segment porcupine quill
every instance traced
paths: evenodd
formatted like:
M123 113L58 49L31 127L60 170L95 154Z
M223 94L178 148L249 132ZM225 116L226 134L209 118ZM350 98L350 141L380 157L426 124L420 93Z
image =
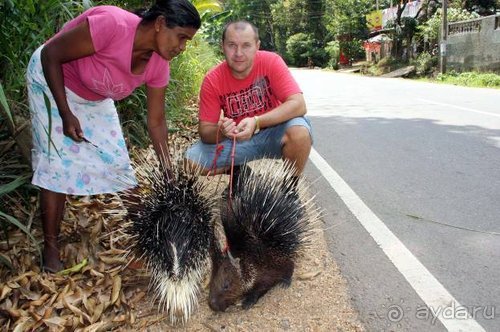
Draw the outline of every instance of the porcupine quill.
M129 236L131 241L130 250L135 257L144 261L146 267L151 273L150 288L160 310L166 311L172 324L186 323L197 306L201 283L209 272L211 264L210 254L214 241L212 214L212 200L202 195L206 185L198 179L197 172L188 173L181 169L173 169L173 178L170 182L165 171L156 160L139 157L134 165L139 186L125 192L121 195L126 209L128 221L123 224L122 232Z

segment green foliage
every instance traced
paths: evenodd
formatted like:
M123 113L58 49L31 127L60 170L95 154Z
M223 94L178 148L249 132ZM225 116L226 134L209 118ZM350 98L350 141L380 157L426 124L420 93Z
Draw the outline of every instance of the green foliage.
M462 4L464 9L470 12L475 12L483 16L491 15L495 14L500 7L500 2L497 0L463 0Z
M363 72L369 75L375 76L379 76L381 75L406 66L407 64L401 60L391 56L387 56L383 58L377 63L375 64L370 63L366 63L367 66L363 68Z
M335 40L340 41L340 49L347 58L355 60L364 58L364 51L362 47L362 41L368 38L368 32L365 15L371 10L372 2L365 0L325 0L326 6L326 12L334 14L326 16L324 20L326 28L330 35L335 36Z
M203 35L204 39L211 45L220 50L220 45L222 36L222 32L225 25L233 13L229 10L225 10L221 12L210 16L203 19L203 23L201 28L198 34Z
M339 65L340 51L340 43L337 41L330 41L325 48L325 50L329 56L328 67L334 69L338 69Z
M439 74L436 79L441 82L446 83L464 86L481 87L500 88L500 75L492 73L488 73L468 72L458 73L454 71L450 71L449 73L445 74Z
M231 16L228 17L231 21L241 19L247 20L253 23L259 30L261 42L261 49L274 50L276 49L274 41L271 8L272 3L277 2L274 0L269 1L253 0L244 1L234 0L226 0L224 3L225 9L231 11Z
M333 13L333 15L325 17L325 22L327 30L339 40L346 39L366 39L368 32L366 24L366 14L370 12L372 2L367 0L326 0L327 12Z
M426 75L430 74L437 65L438 64L438 60L437 56L432 56L430 53L426 52L421 52L417 57L414 62L415 68L416 66L416 71L418 75Z
M313 42L311 36L304 33L298 33L289 37L286 43L286 47L287 53L292 65L299 66L303 66L307 65L308 61L312 55L312 48Z
M15 126L12 113L11 111L1 83L0 81L0 114L2 114L7 120L8 126L11 133L12 134L14 130Z
M42 0L5 0L0 3L0 22L2 27L0 34L0 78L4 87L6 97L15 113L21 109L27 110L25 88L25 69L33 51L56 32L66 21L72 18L84 9L84 3L80 1Z
M432 44L437 45L441 27L442 23L442 10L438 9L432 17L428 21L421 25L419 34L422 38L422 39L426 40ZM447 19L449 23L477 18L480 16L476 13L466 11L468 10L463 10L454 8L448 8L447 13Z
M354 60L363 59L365 55L365 52L363 46L363 41L358 39L353 39L351 40L341 40L339 44L341 50L345 56L349 59Z
M324 65L328 59L328 55L325 49L317 46L314 37L310 34L298 33L289 37L286 43L286 58L290 65L297 66Z
M7 239L8 244L8 233L11 228L16 228L26 234L32 244L37 250L40 256L41 253L36 240L33 236L30 227L26 225L24 221L28 214L33 213L30 211L24 211L24 208L19 210L19 206L24 206L33 208L29 202L29 192L33 187L28 184L31 176L29 168L21 164L20 166L15 154L1 151L0 156L0 188L0 226L2 233L1 237ZM0 263L12 268L6 260L0 260ZM12 202L16 202L15 206Z

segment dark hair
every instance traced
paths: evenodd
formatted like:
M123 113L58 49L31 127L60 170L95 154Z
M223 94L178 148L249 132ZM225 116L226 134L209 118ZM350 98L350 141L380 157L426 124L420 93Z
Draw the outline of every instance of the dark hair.
M254 32L256 41L260 40L259 39L259 32L257 27L253 24L252 23L245 20L237 20L239 21L235 21L229 22L224 26L222 34L222 42L224 42L226 34L226 32L229 26L234 25L236 30L243 30L248 26L250 26Z
M142 18L141 23L148 23L154 21L160 15L164 16L166 20L166 24L168 28L173 28L177 26L182 27L191 27L197 29L199 29L201 25L201 20L198 12L192 3L187 0L157 0L155 4L149 9L142 9L135 12L136 14Z

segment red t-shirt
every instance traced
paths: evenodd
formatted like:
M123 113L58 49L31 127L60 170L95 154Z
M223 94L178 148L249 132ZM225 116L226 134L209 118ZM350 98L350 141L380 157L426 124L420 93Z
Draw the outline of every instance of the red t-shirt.
M281 104L291 95L302 92L282 58L275 53L264 51L258 51L254 59L254 63L250 74L244 79L233 78L229 67L225 61L214 68L206 75L202 84L200 94L200 100L199 121L218 123L221 108L226 117L234 119L238 123L244 118L262 114L268 112Z

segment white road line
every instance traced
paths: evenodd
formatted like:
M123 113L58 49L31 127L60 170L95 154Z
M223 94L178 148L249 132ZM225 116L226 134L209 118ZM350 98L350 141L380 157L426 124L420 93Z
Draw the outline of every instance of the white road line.
M349 209L368 232L425 303L437 316L448 331L486 331L469 315L465 316L463 310L459 314L443 316L443 312L453 310L457 308L464 308L407 248L370 209L349 186L314 149L312 149L309 158L344 202Z
M470 108L458 106L450 104L433 101L427 99L417 98L415 99L417 99L428 103L442 106L451 107L458 109L476 113L486 115L497 117L500 117L500 114L498 114L487 112L477 110Z

